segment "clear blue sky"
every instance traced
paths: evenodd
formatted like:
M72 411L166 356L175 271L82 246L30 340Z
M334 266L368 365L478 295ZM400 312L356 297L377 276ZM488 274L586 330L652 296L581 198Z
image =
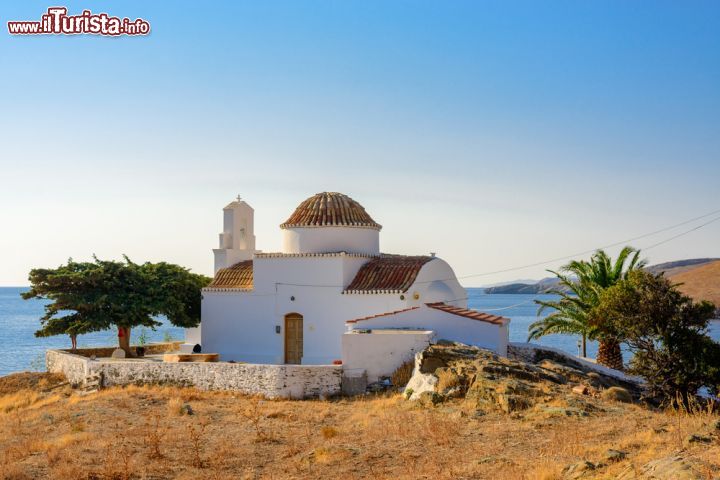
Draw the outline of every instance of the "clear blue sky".
M130 256L136 261L166 259L209 274L221 221L220 208L239 193L255 207L258 247L269 252L280 248L279 225L302 199L322 190L341 191L359 200L382 225L381 246L385 252L417 254L435 251L450 262L458 275L497 270L590 249L677 223L720 207L720 3L689 1L448 2L339 0L271 2L68 2L70 14L86 9L150 21L153 33L146 37L46 36L17 38L6 33L6 20L36 20L52 3L26 1L0 5L0 206L0 285L23 285L32 266L55 266L69 258ZM647 252L652 262L720 254L720 221ZM466 285L544 276L545 266L467 280ZM637 243L641 248L683 231L679 229Z

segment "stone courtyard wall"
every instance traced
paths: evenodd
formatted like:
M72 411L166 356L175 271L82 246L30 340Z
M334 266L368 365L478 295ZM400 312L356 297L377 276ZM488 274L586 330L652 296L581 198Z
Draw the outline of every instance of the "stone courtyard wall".
M102 359L95 360L82 356L59 350L48 350L46 357L47 371L63 373L72 384L81 384L87 375L100 374L102 387L133 384L165 384L194 387L205 390L228 390L248 394L256 394L271 398L307 398L338 395L341 389L342 365L274 365L231 363L226 362L198 363L191 362L169 363L136 360L132 361L117 361Z
M98 358L103 357L110 357L112 353L119 347L116 346L112 347L89 347L79 348L75 350L63 349L62 351L85 357L90 357L94 356ZM176 342L150 343L143 346L147 355L167 353L179 350L180 346L183 342L179 341ZM131 350L135 352L139 345L132 345Z
M88 366L88 358L80 355L70 353L60 350L46 350L46 368L48 372L55 373L63 373L71 384L76 385L82 383L89 373Z

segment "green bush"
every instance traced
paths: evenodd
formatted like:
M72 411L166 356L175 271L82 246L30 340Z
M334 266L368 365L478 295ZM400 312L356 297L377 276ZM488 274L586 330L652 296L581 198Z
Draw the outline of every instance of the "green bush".
M708 302L695 302L689 297L684 295L664 276L651 274L645 271L633 271L626 279L604 291L597 306L592 313L593 318L612 323L634 355L629 364L628 372L645 378L647 382L647 398L671 404L677 400L687 404L701 387L706 387L716 394L720 385L720 345L707 335L708 322L714 315L715 306Z

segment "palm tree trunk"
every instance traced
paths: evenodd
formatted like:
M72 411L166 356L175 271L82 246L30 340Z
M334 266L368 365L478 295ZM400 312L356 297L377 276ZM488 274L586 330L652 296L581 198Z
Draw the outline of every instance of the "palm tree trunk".
M614 340L600 340L599 345L597 359L598 364L621 371L624 369L621 349L619 341L612 339Z

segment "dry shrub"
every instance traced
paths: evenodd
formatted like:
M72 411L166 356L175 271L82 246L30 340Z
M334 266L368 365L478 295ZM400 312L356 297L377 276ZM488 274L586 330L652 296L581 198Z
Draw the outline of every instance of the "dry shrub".
M245 456L239 454L239 449L237 443L228 439L224 439L214 445L207 457L207 465L216 471L223 469L227 469L235 472L243 468L248 460Z
M671 420L672 419L678 448L683 448L684 438L691 433L697 433L707 426L715 423L719 419L716 405L713 401L702 402L695 398L691 398L685 403L680 396L664 410Z
M409 381L412 375L414 368L414 360L409 360L401 365L392 373L391 378L391 382L393 386L400 387L404 387Z
M105 479L129 480L137 476L135 473L135 452L133 446L134 442L122 437L116 440L106 442L104 450L103 462L101 468L99 477Z
M168 400L167 407L169 416L179 416L188 415L192 414L192 409L189 404L185 403L183 399L179 397L173 397Z
M196 426L192 424L187 424L187 432L190 445L190 451L192 459L192 465L196 468L202 468L205 466L205 462L203 458L203 451L205 430L207 425L206 421L200 421Z
M147 450L147 455L149 459L155 459L162 458L161 446L164 438L167 432L167 427L160 425L160 415L155 415L152 420L147 420L144 429L144 433L143 437L145 446Z
M339 434L338 430L331 426L323 426L321 429L321 433L324 439L330 439L335 437Z
M263 420L265 417L262 408L264 401L258 397L250 399L250 405L244 409L241 413L250 423L255 433L255 442L267 442L274 441L274 437L265 428L263 424Z
M632 403L633 400L631 394L625 389L621 387L611 387L606 389L601 392L601 397L606 400L611 401L626 403Z

